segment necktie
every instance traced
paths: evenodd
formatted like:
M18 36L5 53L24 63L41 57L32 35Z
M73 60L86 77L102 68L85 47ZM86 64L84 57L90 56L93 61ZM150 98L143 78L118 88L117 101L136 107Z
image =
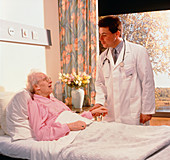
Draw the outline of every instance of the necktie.
M114 47L112 54L114 62L114 65L116 63L117 59L117 52L115 48Z

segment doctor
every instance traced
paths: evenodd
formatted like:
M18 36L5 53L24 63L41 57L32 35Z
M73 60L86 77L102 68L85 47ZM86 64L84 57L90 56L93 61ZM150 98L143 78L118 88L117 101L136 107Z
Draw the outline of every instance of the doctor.
M153 72L149 58L146 50L143 46L131 43L122 39L122 32L123 28L121 22L117 16L106 16L99 21L99 27L100 39L101 43L106 50L99 56L97 69L96 82L95 86L96 88L96 104L91 110L95 109L101 106L105 106L108 110L108 114L103 119L107 121L112 121L129 124L143 124L151 119L153 114L155 113L155 89L153 77Z

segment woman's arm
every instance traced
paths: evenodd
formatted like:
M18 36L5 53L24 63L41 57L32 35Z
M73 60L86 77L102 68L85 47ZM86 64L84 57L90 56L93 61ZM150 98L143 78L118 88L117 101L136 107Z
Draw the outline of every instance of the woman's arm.
M70 132L70 130L67 124L65 124L55 123L55 121L56 117L51 117L50 121L48 115L48 110L45 110L45 109L41 107L41 109L37 104L37 103L31 100L30 100L28 104L28 114L31 127L33 130L35 136L37 140L42 141L52 140L56 140L66 135Z
M37 140L41 141L56 140L62 137L67 135L70 131L75 131L82 130L86 128L86 123L82 121L78 121L71 123L66 124L62 124L58 122L55 122L55 121L57 117L55 116L53 116L49 117L48 110L48 109L38 105L37 103L31 100L30 100L28 104L28 111L30 124L35 136Z

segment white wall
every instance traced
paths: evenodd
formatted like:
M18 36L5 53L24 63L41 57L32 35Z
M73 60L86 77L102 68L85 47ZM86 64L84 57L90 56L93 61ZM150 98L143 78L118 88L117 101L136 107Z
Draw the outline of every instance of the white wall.
M15 91L20 90L20 89L25 87L26 79L27 74L31 71L30 70L34 68L39 70L43 72L46 72L46 70L45 47L42 46L24 45L12 43L0 42L0 86L4 87L6 91ZM38 27L44 28L44 11L43 0L0 0L0 19L1 19L14 22L23 24L32 25Z

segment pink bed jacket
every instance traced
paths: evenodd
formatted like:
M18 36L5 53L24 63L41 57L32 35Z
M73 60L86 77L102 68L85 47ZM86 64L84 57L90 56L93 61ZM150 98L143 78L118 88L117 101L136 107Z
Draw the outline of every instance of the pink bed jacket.
M62 124L58 122L55 122L55 121L60 114L61 113L64 111L71 111L69 107L68 107L62 102L51 96L50 98L43 97L39 95L34 94L34 100L30 100L28 103L28 111L29 121L35 137L38 141L45 141L52 140L56 140L66 135L70 132L70 130L67 124ZM84 112L80 115L83 117L87 117L85 118L91 119L93 118L91 112L87 111L89 112Z

